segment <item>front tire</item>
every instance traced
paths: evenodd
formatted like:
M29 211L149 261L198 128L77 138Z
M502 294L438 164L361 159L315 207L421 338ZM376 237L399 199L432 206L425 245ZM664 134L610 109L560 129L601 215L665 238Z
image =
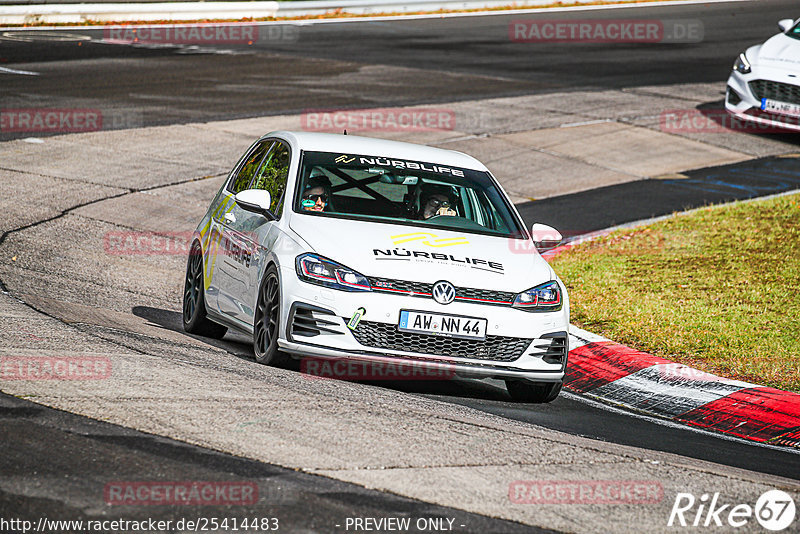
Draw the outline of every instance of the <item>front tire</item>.
M556 399L562 388L562 382L549 383L539 382L540 383L521 380L506 380L507 390L514 401L524 403L548 403Z
M194 242L188 260L184 291L183 306L183 327L186 332L216 339L220 339L227 333L227 328L208 319L205 305L204 292L204 271L202 255L202 249L199 242Z
M256 361L262 364L277 366L285 364L288 360L288 355L280 351L278 347L278 330L280 323L280 284L277 267L273 264L267 268L259 290L254 319L254 352Z

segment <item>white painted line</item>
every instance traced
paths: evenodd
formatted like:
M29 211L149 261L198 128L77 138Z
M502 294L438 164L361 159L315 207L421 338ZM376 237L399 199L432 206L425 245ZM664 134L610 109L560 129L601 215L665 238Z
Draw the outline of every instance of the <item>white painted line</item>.
M568 341L569 345L568 344L569 351L571 351L584 346L588 344L588 341L580 338L570 333Z
M569 329L569 349L570 351L591 343L606 342L611 340L584 330L574 325L570 324Z
M39 74L40 73L30 71L18 70L2 67L0 67L0 73L16 74L38 76Z
M561 124L559 128L568 128L582 126L612 122L616 122L610 119L597 119L599 120L594 120L579 122Z
M30 32L26 30L20 30L16 31L5 31L0 35L0 39L5 40L28 42L44 41L45 42L62 42L85 41L90 41L92 37L88 36L70 33L56 32L51 32L44 34L40 32Z

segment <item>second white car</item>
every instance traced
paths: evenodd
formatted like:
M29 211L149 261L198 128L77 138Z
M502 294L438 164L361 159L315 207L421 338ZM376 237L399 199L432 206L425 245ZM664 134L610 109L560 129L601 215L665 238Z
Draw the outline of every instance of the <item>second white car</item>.
M725 104L726 110L738 118L747 121L763 125L768 132L793 131L800 131L800 20L784 19L778 23L781 32L761 44L753 46L740 54L734 63L733 71L728 79Z

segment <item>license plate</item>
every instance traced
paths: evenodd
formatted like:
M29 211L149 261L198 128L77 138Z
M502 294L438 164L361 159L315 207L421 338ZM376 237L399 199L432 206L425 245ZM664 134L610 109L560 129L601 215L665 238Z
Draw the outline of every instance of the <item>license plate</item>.
M800 117L800 105L763 98L761 102L761 110L791 116Z
M482 318L438 314L405 310L401 310L398 327L400 331L426 334L458 338L484 340L486 335L487 320Z

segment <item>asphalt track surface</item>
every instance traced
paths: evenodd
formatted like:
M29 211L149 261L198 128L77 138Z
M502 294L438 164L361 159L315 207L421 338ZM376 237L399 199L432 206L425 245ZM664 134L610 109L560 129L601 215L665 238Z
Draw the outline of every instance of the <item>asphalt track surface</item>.
M135 106L144 109L140 126L299 112L315 108L392 106L536 93L724 80L735 53L773 33L776 20L790 16L796 2L773 1L639 9L635 18L692 18L704 22L705 41L689 45L659 44L525 45L508 42L507 27L518 15L362 23L337 23L303 26L296 42L267 41L240 48L241 54L218 54L212 49L131 47L70 40L0 40L0 67L59 73L58 77L0 74L1 107L25 107L27 94L50 95L58 106L128 110ZM297 506L315 510L310 516L295 516L313 530L316 518L375 515L412 510L417 515L463 516L469 531L517 531L520 526L446 509L216 453L8 399L0 415L0 434L12 453L3 455L2 471L27 476L41 464L52 470L67 469L66 464L51 464L55 453L50 447L27 448L18 436L30 436L28 444L59 442L58 453L67 458L83 457L88 449L105 458L94 467L123 461L139 466L138 477L168 464L173 479L230 476L254 470L261 476L283 478L305 496ZM797 454L664 425L658 422L609 411L566 395L549 405L535 408L511 403L501 385L460 380L449 384L396 383L389 387L469 406L500 416L592 438L678 454L800 480ZM737 166L741 180L732 179L731 167L690 172L687 179L638 182L521 205L522 215L566 229L562 213L569 213L575 231L589 231L690 207L796 189L799 181L795 163L768 158ZM30 499L20 503L0 494L0 507L18 509L33 517L51 511L67 520L74 511L53 509L54 504ZM613 18L621 15L611 11L542 15L551 18ZM79 486L92 467L66 475L64 483ZM377 65L373 79L355 75L363 63ZM251 354L248 345L228 342L230 352ZM631 197L638 199L636 211L629 210ZM176 316L165 327L180 328ZM78 32L98 37L96 29ZM0 134L6 140L20 134ZM85 429L103 429L95 435ZM25 463L25 457L42 459ZM107 472L96 477L107 481Z
M48 498L26 498L0 490L0 510L5 518L11 517L36 522L42 517L63 521L110 519L172 521L174 526L180 519L215 518L279 518L279 531L300 532L342 532L348 518L363 517L411 516L415 518L451 518L454 532L553 532L547 530L422 502L318 476L221 453L79 416L0 394L0 436L4 445L0 461L0 470L4 477L18 477L30 485L56 485L54 493L69 492L68 503ZM152 506L116 505L104 514L88 513L82 503L93 503L92 509L107 498L103 488L112 481L132 480L203 481L239 482L258 485L256 504L209 506L192 505Z

